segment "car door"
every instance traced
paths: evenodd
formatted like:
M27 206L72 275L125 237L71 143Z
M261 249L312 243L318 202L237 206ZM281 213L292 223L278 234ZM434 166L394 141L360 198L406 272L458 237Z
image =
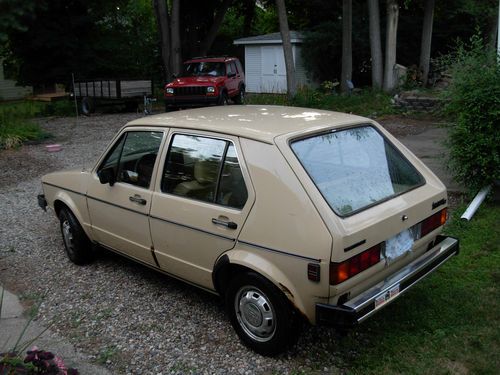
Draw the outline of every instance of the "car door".
M212 270L217 259L223 252L234 247L235 242L254 201L255 195L250 182L250 178L244 164L238 138L216 136L202 132L187 132L176 130L170 135L169 146L160 165L162 172L153 195L153 203L150 215L151 232L156 256L160 266L165 271L206 288L213 288L212 279Z
M226 86L228 90L230 96L234 96L238 89L238 81L236 69L235 64L232 62L228 62L226 65L227 77Z
M157 129L131 128L121 134L92 174L87 193L87 199L93 233L99 243L145 263L150 264L155 264L151 248L151 241L148 216L151 205L152 189L154 185L157 160L157 156L163 140L164 132ZM101 183L98 175L106 173L113 178L114 183Z

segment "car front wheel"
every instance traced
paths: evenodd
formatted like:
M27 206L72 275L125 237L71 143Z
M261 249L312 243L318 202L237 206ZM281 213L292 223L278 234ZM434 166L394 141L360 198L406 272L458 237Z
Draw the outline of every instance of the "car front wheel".
M229 105L229 99L228 95L226 91L223 91L220 95L218 103L218 105L220 105L224 106Z
M263 355L274 355L284 351L291 345L295 343L297 336L297 331L294 317L288 301L281 291L265 278L253 272L249 272L235 276L226 292L226 306L232 325L245 345Z
M90 262L93 258L93 252L92 245L76 218L70 210L66 208L62 208L59 214L60 226L61 231L66 252L70 260L77 265L82 265Z

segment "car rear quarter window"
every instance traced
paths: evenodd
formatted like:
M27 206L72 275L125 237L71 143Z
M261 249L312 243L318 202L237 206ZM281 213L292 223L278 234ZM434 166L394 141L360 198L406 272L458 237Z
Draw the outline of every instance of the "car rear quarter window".
M379 132L373 126L364 125L351 128L333 131L293 141L290 146L300 162L334 212L341 216L348 216L359 211L406 192L425 183L424 179L412 164Z
M243 207L247 199L248 195L235 148L232 142L225 140L193 135L175 134L169 148L163 174L161 186L162 192L207 202L214 203L239 209Z

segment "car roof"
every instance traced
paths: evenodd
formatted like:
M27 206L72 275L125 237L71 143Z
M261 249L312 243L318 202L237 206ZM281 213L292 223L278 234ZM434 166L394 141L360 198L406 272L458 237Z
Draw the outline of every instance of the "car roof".
M171 127L195 130L201 130L237 136L272 144L276 136L292 133L296 135L318 132L325 129L344 126L364 122L362 123L373 122L363 117L343 113L307 108L265 105L231 105L229 106L218 106L176 111L145 117L129 122L126 126L152 126Z

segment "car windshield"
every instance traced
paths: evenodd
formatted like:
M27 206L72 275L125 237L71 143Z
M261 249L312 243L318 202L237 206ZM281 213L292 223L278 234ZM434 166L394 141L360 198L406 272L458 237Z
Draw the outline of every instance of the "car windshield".
M424 183L424 179L405 157L373 127L368 125L325 133L294 141L291 145L293 151L321 193L335 213L341 216L348 216L354 213L408 191Z
M184 64L184 68L183 75L184 77L195 76L225 76L225 63L221 62L193 62L191 63Z

